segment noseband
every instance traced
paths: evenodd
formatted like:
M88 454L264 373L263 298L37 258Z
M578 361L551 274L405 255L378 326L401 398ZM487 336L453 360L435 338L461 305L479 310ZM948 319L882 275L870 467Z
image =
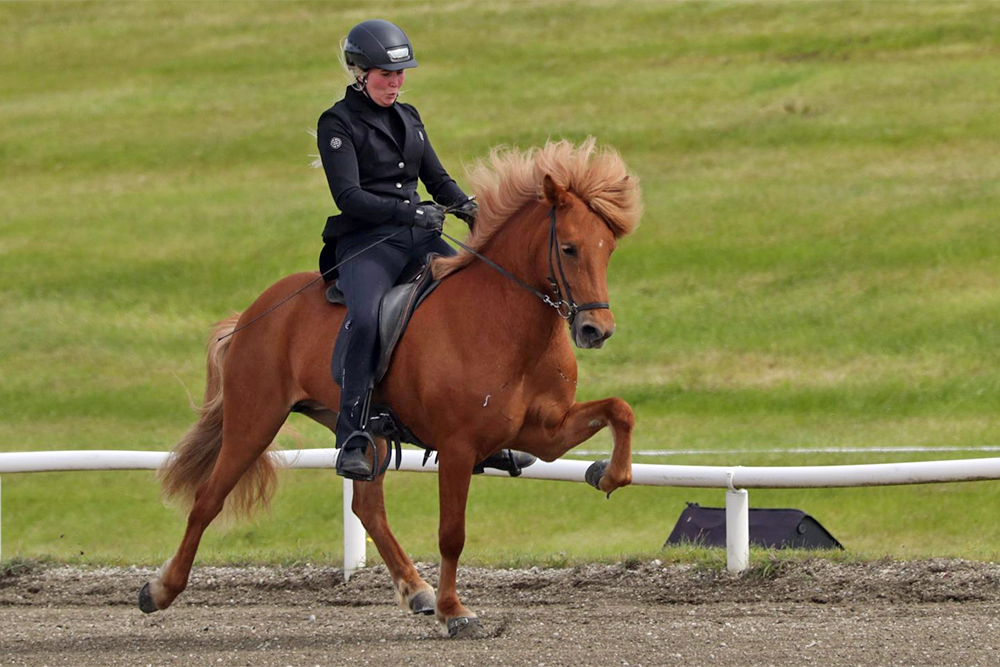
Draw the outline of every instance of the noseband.
M590 302L579 305L574 301L571 288L563 270L556 227L557 219L556 207L552 206L549 214L551 222L550 226L548 259L549 267L548 279L554 298L539 291L525 283L502 267L457 239L443 232L442 234L516 284L534 295L547 305L555 309L560 316L572 324L578 312L586 310L609 309L609 302ZM556 267L562 282L562 288L556 277Z

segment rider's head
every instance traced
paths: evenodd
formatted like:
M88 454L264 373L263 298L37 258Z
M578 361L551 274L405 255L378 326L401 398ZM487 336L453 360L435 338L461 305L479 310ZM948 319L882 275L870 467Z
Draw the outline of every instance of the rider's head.
M344 63L354 79L356 88L362 91L368 83L370 74L373 70L385 73L400 72L417 66L412 47L405 33L397 26L387 21L376 19L362 22L351 29L343 44L343 55Z

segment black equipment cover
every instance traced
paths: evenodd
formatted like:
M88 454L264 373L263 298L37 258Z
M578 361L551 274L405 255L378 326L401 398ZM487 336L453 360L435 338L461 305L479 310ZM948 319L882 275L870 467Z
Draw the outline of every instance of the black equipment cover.
M842 545L814 518L797 509L749 509L750 545L771 548L826 549L844 549ZM726 546L726 515L725 508L702 507L695 503L689 503L663 546L690 543L705 546Z

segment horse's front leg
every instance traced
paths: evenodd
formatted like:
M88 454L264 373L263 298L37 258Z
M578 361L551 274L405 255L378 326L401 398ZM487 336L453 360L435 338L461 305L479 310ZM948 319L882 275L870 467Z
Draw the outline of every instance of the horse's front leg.
M583 403L575 403L566 411L554 406L543 413L538 423L526 425L519 435L515 447L552 462L574 447L590 438L603 428L610 425L612 430L614 445L611 460L605 469L596 468L598 478L590 481L602 491L608 494L631 483L631 439L634 426L634 414L629 404L619 398L614 397Z
M475 453L465 448L442 448L439 463L439 548L442 557L435 617L446 627L450 638L476 638L485 635L477 616L464 606L459 599L456 586L458 561L464 547L465 537L465 517L468 494L472 471L475 461Z

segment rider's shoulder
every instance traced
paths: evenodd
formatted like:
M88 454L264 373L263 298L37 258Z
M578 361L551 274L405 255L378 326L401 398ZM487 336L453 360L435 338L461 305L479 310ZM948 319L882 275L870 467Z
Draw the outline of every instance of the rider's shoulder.
M326 110L322 112L319 118L319 123L340 121L339 122L348 124L351 122L350 111L344 99L340 100Z

